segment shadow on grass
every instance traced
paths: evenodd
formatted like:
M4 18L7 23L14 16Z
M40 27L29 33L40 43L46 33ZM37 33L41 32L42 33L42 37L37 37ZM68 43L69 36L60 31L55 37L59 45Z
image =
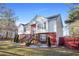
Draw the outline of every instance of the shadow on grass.
M18 56L22 56L22 55L14 53L4 51L0 51L0 52L5 53L11 54L13 57L13 55ZM7 56L7 55L6 54L6 56Z

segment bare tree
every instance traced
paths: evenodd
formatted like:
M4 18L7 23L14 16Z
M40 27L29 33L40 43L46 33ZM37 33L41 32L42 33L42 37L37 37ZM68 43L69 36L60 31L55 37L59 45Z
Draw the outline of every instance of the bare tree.
M13 32L11 31L16 32L17 30L17 28L15 23L16 19L15 15L12 9L8 8L7 8L5 4L0 4L0 29L5 30L6 34L6 38L8 38L9 35L10 37L9 33L10 31ZM11 33L11 35L12 35L12 34Z

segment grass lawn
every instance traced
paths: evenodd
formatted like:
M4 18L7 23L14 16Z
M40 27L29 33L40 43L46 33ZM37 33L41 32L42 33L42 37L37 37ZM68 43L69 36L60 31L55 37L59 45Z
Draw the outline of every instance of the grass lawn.
M0 56L79 56L79 51L77 50L73 50L65 48L60 47L56 48L26 48L28 47L24 48L16 47L14 43L13 45L10 41L0 41Z

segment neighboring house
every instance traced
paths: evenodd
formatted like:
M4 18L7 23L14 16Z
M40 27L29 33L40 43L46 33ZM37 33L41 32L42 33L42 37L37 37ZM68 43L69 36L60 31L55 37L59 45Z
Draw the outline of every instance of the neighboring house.
M58 14L59 15L55 15L50 17L36 16L27 24L22 25L22 24L19 25L18 30L18 34L20 35L24 34L27 35L28 33L29 37L31 35L32 36L36 35L38 38L38 40L42 41L46 41L47 36L49 36L50 37L52 42L58 45L59 43L59 37L63 37L63 26L61 18L62 17ZM26 29L25 31L23 30ZM26 37L26 39L27 39L27 38Z

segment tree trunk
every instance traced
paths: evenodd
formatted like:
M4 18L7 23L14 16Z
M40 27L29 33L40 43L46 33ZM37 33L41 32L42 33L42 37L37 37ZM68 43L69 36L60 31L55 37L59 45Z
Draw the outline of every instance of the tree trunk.
M8 41L8 30L6 33L6 38Z

